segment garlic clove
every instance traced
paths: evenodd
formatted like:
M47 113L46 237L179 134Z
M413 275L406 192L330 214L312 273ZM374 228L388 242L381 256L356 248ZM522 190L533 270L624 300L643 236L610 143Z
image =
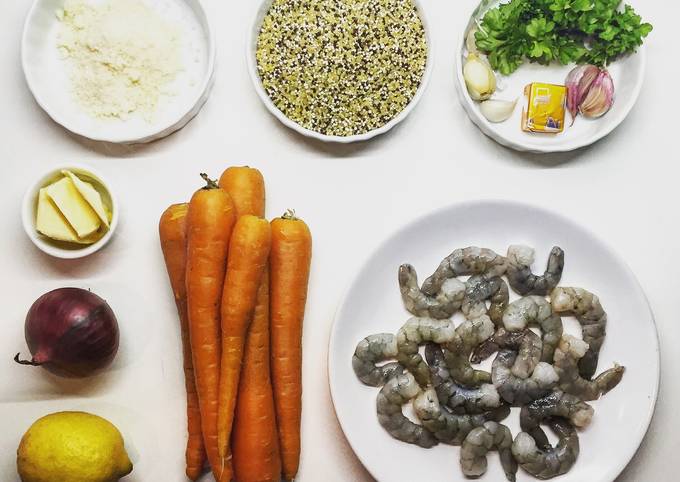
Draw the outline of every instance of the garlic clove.
M600 69L593 65L581 65L573 69L568 75L565 84L568 90L567 105L569 111L572 117L572 124L578 114L580 105L590 89L592 84L600 73Z
M613 81L608 71L602 69L592 84L587 94L580 104L579 110L586 118L597 118L602 116L610 110L613 104L614 98L614 86Z
M481 102L480 106L480 110L486 119L493 123L500 123L505 121L511 117L517 103L517 99L514 101L497 100L494 99Z
M493 71L487 62L476 54L472 53L467 58L463 70L464 78L468 92L473 100L486 100L492 96L496 89L496 77Z

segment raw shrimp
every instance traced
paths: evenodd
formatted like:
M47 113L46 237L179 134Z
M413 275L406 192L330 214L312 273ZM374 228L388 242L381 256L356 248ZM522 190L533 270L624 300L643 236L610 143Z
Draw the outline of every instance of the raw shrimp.
M479 345L473 352L470 359L471 363L478 364L489 358L495 353L502 349L514 349L516 352L517 348L512 347L519 347L525 336L524 330L520 331L509 331L504 328L499 328L491 337Z
M544 396L557 384L559 377L552 365L542 362L538 364L529 378L524 379L516 377L511 371L517 357L517 353L510 350L501 350L492 364L492 376L493 382L502 398L513 406L521 406Z
M569 288L559 287L554 290L551 295L553 310L558 313L575 316L581 325L583 339L589 346L588 350L579 362L579 372L583 378L591 379L597 369L599 354L606 335L607 315L603 309L597 296L581 288Z
M554 366L559 378L559 385L562 390L578 397L585 401L596 400L618 385L622 378L625 368L617 364L612 368L602 373L593 380L586 380L579 375L578 362L588 351L588 343L569 335L564 335L557 347L554 358Z
M568 422L558 419L551 419L548 424L558 437L559 441L556 447L539 447L534 439L527 432L520 432L516 437L512 445L512 453L522 469L540 479L549 479L567 473L575 463L580 451L577 431Z
M449 369L451 377L456 383L470 387L476 387L486 383L490 383L491 377L489 372L473 369L469 360L471 352L480 344L489 338L494 333L494 327L493 323L488 316L484 315L476 319L466 321L456 328L453 340L443 345L444 360Z
M466 282L465 296L461 307L464 315L469 319L477 318L483 315L488 314L491 319L496 325L500 325L504 311L509 303L509 290L506 282L501 277L489 277L485 275L477 275L469 278ZM490 300L490 305L487 309L486 301Z
M532 325L536 325L540 327L542 332L543 350L541 357L541 361L552 364L554 351L563 333L563 324L559 315L553 312L551 304L544 298L540 296L528 296L519 299L511 303L506 309L503 315L503 324L507 330L514 331L522 330Z
M478 414L493 409L498 408L501 404L501 400L497 390L492 384L484 384L477 388L468 388L460 386L453 381L445 362L442 350L438 345L431 343L425 347L425 355L431 371L432 383L440 403L452 409L454 413Z
M522 407L520 414L520 423L521 429L531 435L534 439L539 447L544 448L549 446L548 440L540 425L544 420L553 417L561 417L568 420L571 424L580 429L586 428L590 424L594 411L593 407L575 396L558 390L543 398Z
M409 372L396 376L387 381L379 393L377 399L377 410L379 422L391 436L401 441L417 445L424 448L430 448L438 444L433 434L425 428L410 421L402 412L402 406L415 397L420 393L420 388L413 376Z
M398 363L390 363L380 366L376 364L397 357L397 338L392 334L375 334L367 337L359 342L352 359L353 370L361 382L367 385L375 387L381 387L391 378L395 375L400 366Z
M512 454L513 437L509 428L504 425L495 422L489 421L469 432L461 446L460 459L461 468L465 476L474 478L482 476L487 471L487 453L494 448L498 451L503 469L508 480L514 482L518 466Z
M471 357L471 363L478 363L486 359L500 350L512 350L519 353L511 369L512 374L517 377L524 379L528 378L541 360L543 349L541 340L535 333L530 330L526 329L519 331L509 331L504 328L499 328L494 335L477 347L474 351Z
M398 277L401 295L405 307L412 315L443 319L450 318L454 313L460 309L465 293L465 284L454 278L449 279L442 283L436 293L432 295L425 294L418 286L417 274L413 266L406 264L399 267Z
M445 407L441 405L433 388L428 389L419 393L413 403L414 411L426 429L434 435L436 439L443 443L454 445L460 445L471 430L482 425L489 420L500 421L509 416L510 408L506 405L482 414L471 415L467 414L454 414Z
M536 275L532 273L531 268L535 258L535 253L534 249L526 246L514 245L509 247L507 255L508 264L507 269L507 275L511 287L522 296L531 295L547 295L559 284L562 274L564 266L564 251L560 248L556 246L552 248L547 265L546 272L542 275Z
M439 292L445 280L457 277L457 276L486 274L490 277L501 276L506 272L507 264L506 259L488 248L469 247L456 250L441 262L439 266L433 275L426 279L422 287L423 292L428 295L434 295Z
M419 353L419 347L427 342L442 344L452 341L456 334L455 326L451 320L437 320L429 318L421 318L415 317L408 320L396 335L397 347L397 361L408 369L422 387L429 385L431 380L430 368Z

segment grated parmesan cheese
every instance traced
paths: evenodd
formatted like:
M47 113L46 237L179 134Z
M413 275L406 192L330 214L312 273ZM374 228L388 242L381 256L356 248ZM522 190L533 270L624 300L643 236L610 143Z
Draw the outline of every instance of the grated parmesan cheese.
M171 84L182 69L180 49L180 33L178 28L169 24L140 0L110 0L96 5L87 0L67 0L62 8L56 14L61 23L57 36L57 45L64 59L68 62L73 95L82 108L93 117L126 119L134 113L151 122L162 96L173 95Z

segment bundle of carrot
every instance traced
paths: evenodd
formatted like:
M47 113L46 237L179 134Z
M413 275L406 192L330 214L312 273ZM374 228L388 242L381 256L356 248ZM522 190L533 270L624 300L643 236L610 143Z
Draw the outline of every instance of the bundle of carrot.
M207 185L195 193L189 203L170 206L162 215L159 226L161 244L179 315L182 336L187 400L188 439L186 453L186 475L192 480L199 478L207 458L216 481L257 482L277 482L282 478L292 480L297 473L300 455L302 328L311 260L311 235L307 226L290 211L269 223L264 219L265 205L264 179L256 168L232 167L226 170L217 184L202 173Z

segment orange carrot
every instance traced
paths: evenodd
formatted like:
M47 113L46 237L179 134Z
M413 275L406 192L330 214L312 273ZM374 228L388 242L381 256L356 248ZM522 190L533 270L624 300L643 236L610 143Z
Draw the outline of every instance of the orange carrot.
M242 482L279 482L281 473L281 465L278 444L278 437L271 384L269 360L270 353L269 324L269 294L268 271L265 268L258 292L253 319L249 328L244 351L244 359L238 391L231 442L233 455L233 465L235 480ZM250 215L265 216L265 189L263 176L257 169L246 167L229 167L220 178L220 186L230 194L236 207L237 216Z
M248 331L243 357L243 366L239 385L231 440L233 457L235 479L240 482L278 482L281 477L281 459L279 455L279 443L269 365L269 276L266 268L257 295L254 315ZM264 179L259 170L249 167L229 167L220 177L220 186L229 193L236 207L237 216L251 215L263 217L265 210L265 194Z
M215 182L208 179L206 175L202 174L207 183L206 187L196 192L191 199L187 215L187 273L186 277L190 338L201 417L203 437L209 462L216 480L220 480L223 472L230 472L230 466L219 456L217 437L218 400L220 377L221 344L220 339L220 306L230 240L235 218L233 203L227 192L219 188Z
M302 364L302 332L310 269L312 244L311 234L306 224L295 216L294 211L289 211L281 218L274 219L271 223L272 229L272 243L270 261L271 366L275 405L278 425L283 475L286 480L293 480L298 471L300 455L301 398L302 392L301 368Z
M263 176L259 170L245 166L241 167L230 167L224 171L219 181L220 187L228 192L232 198L236 209L237 217L249 214L260 217L264 217L265 211L265 188Z
M255 311L246 342L243 365L239 387L232 438L233 466L235 478L238 482L280 482L281 466L276 419L270 375L269 288L268 273L265 269L258 293Z
M271 241L271 228L266 220L250 215L246 215L239 218L235 225L230 243L226 276L224 284L221 306L222 350L219 395L218 436L218 447L220 456L226 458L229 451L229 442L233 426L233 421L247 331L252 319L258 290L269 254Z
M186 461L186 474L189 479L195 481L202 472L206 457L201 428L201 420L195 383L188 324L187 297L185 277L186 271L186 219L188 203L171 205L162 215L159 224L159 231L161 246L179 317L183 350L183 361L187 399L187 423L188 437L185 455Z

